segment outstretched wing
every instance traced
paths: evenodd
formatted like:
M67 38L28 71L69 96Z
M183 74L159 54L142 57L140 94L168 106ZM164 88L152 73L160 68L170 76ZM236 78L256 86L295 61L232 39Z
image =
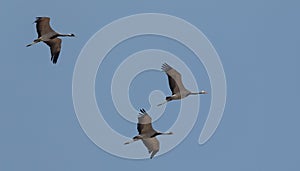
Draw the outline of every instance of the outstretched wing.
M162 70L168 75L169 86L172 92L172 95L180 92L180 90L185 90L185 88L182 82L181 74L174 69L166 63L165 62L162 66Z
M57 38L55 38L48 41L45 41L46 44L50 47L51 53L51 61L55 64L56 64L61 50L61 39Z
M138 123L141 124L147 124L152 123L152 119L147 113L144 109L140 109L140 111L138 119Z
M36 17L35 24L36 22L36 28L38 35L38 37L42 37L41 36L51 32L56 32L51 28L50 23L50 18L48 17Z
M149 153L151 154L150 159L152 159L157 152L158 152L160 147L159 146L159 142L157 138L155 137L151 138L142 139L143 144L147 147Z
M137 129L139 133L139 134L150 133L153 131L152 124L152 120L150 116L148 115L144 109L140 109L140 111L138 119Z

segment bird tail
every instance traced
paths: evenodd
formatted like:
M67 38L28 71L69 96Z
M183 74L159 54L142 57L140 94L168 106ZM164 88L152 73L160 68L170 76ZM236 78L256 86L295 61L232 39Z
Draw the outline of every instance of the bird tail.
M135 138L131 140L124 143L124 145L126 145L134 142L140 139L135 139Z
M169 96L165 98L167 99L166 100L167 102L172 100L172 98L173 97Z
M164 105L164 104L168 102L166 99L165 101L157 105L158 106Z
M123 144L125 145L129 144L135 141L133 140L131 140L126 142Z
M34 42L31 43L26 45L26 47L28 47L36 43Z
M157 105L158 106L160 106L172 100L172 98L173 97L169 96L165 98L167 99L163 102Z
M133 138L133 139L124 143L124 145L132 143L141 139L143 138L139 135L138 135L134 137Z
M41 39L35 39L33 42L25 46L28 47L41 41Z

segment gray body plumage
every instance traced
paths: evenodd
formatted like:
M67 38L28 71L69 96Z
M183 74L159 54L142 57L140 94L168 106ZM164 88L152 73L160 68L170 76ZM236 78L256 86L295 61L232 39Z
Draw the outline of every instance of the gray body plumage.
M203 90L199 92L192 92L186 89L182 82L182 79L181 74L169 65L166 63L165 62L162 66L162 70L167 74L168 78L169 87L172 92L172 95L165 98L167 99L162 103L157 106L159 106L173 100L177 100L182 99L190 95L207 94L207 92Z
M54 64L57 63L58 58L61 50L61 44L62 40L59 38L57 37L66 37L66 36L70 37L74 37L76 35L72 34L61 34L56 32L51 28L50 23L50 18L48 17L36 17L35 24L36 22L36 29L38 34L38 38L33 41L32 43L27 45L27 47L28 47L39 42L43 42L47 44L50 48L51 54L51 60Z
M141 109L139 114L137 128L139 135L136 136L130 141L124 143L127 144L140 140L141 140L148 150L149 154L151 154L150 156L151 160L158 151L159 151L160 145L158 139L155 137L158 135L168 135L172 134L172 132L164 133L159 132L153 129L152 124L152 120L150 116L148 115L144 109Z

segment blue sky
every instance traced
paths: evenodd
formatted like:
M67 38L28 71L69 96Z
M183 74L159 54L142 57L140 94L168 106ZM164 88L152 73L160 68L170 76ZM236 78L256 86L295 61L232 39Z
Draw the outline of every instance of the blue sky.
M0 2L1 36L1 50L0 77L1 82L0 99L0 170L66 170L135 169L151 170L155 167L179 170L194 168L205 170L299 170L300 137L298 131L300 127L298 122L300 118L298 108L300 91L299 66L300 58L299 46L300 36L299 11L300 3L296 1L258 0L244 2L235 0L223 1L190 1L186 2L170 0L160 1L109 1L105 2L95 1L70 2L52 1L50 5L45 1L12 1ZM201 107L196 124L186 139L170 152L150 160L132 160L116 157L97 147L85 134L81 128L74 111L72 96L72 82L73 72L78 55L85 44L100 28L121 17L145 12L164 13L182 18L199 28L213 44L222 61L227 80L227 102L223 118L213 137L205 145L199 145L197 141L210 106L210 96L201 97ZM143 49L156 48L167 50L179 56L188 65L198 81L198 86L204 89L210 89L208 76L201 62L187 50L179 47L178 43L158 37L144 36L135 38L122 43L108 55L98 73L96 83L96 91L98 103L103 109L104 116L114 129L127 136L131 137L136 134L135 125L119 117L108 94L112 72L126 56ZM76 38L65 38L57 66L50 63L50 53L48 47L43 44L38 44L29 48L24 46L36 38L35 27L32 23L36 16L51 16L52 26L57 31L76 34ZM148 95L152 90L157 89L169 94L165 75L154 71L140 74L133 82L130 91L130 95L133 105L137 108L149 108ZM179 102L171 102L165 111L170 117L164 116L155 123L155 127L165 131L176 118ZM165 82L160 85L155 84L151 85L150 82ZM102 138L110 138L106 134Z

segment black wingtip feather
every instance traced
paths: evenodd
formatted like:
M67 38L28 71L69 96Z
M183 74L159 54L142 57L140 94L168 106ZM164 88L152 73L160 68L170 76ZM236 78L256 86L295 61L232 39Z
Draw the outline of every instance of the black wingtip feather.
M51 60L54 65L55 63L56 65L57 61L58 58L51 57Z
M38 21L39 20L43 17L36 17L36 21L35 19L34 23L37 23Z
M142 113L146 113L145 109L141 108L140 111Z
M161 68L162 70L166 72L172 68L166 63L163 63L162 67Z

